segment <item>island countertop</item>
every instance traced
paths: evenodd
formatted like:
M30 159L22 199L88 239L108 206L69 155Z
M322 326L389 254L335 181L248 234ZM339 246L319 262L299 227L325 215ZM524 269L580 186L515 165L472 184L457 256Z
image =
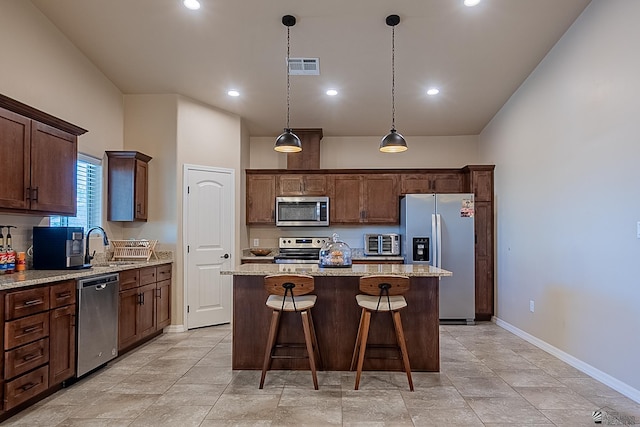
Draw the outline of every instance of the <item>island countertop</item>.
M316 264L243 264L234 267L233 270L223 270L219 273L224 275L245 276L262 276L276 274L305 274L313 276L338 276L342 277L347 276L353 276L358 277L368 275L380 274L403 275L410 277L439 277L452 276L452 272L427 265L399 264L355 264L350 267L340 268L321 267Z

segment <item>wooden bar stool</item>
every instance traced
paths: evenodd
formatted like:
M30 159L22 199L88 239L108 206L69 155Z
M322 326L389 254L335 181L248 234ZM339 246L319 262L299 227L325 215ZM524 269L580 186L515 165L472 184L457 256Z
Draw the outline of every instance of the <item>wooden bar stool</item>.
M318 384L316 371L321 362L315 331L311 314L311 309L316 303L316 295L309 295L314 289L314 277L306 275L272 275L264 277L264 286L269 294L266 305L273 310L267 343L266 347L262 372L259 389L263 388L266 375L271 366L272 358L297 358L293 356L279 356L274 354L277 347L300 347L300 345L292 344L276 344L282 312L293 312L300 313L305 340L306 351L313 379L314 389L318 390Z
M410 391L414 389L404 333L399 310L408 305L403 295L409 288L410 280L408 276L376 275L360 277L359 288L362 293L356 296L356 300L362 311L350 370L354 370L357 361L357 370L354 390L358 390L364 361L372 312L389 312L393 320L397 344L399 348L404 369L407 375Z

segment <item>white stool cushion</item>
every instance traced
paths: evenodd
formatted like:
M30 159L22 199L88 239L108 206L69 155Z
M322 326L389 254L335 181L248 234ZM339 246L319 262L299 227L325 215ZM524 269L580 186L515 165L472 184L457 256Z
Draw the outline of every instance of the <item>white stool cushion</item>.
M294 311L294 305L292 301L291 297L287 296L286 299L282 296L278 295L270 295L266 301L266 305L271 308L277 310L290 311ZM316 300L316 295L303 295L301 296L297 296L294 298L295 302L295 308L299 311L308 309L314 307ZM285 300L283 309L283 298Z
M404 296L390 296L388 301L386 296L382 296L382 298L376 296L361 294L356 295L356 300L359 306L366 309L374 311L378 308L378 311L383 311L398 310L403 308L407 306ZM390 303L391 309L389 309L389 301ZM380 301L379 306L378 303L379 299Z

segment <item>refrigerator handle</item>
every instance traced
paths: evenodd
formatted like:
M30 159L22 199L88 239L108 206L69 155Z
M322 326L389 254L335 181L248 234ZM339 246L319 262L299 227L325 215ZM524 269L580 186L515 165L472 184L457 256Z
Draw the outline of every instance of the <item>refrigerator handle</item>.
M431 214L431 240L430 244L431 256L431 265L438 268L437 261L438 246L437 233L436 214Z
M442 235L441 216L440 214L436 214L436 229L437 239L436 237L437 243L437 266L438 268L442 268L442 246L441 248L442 240Z

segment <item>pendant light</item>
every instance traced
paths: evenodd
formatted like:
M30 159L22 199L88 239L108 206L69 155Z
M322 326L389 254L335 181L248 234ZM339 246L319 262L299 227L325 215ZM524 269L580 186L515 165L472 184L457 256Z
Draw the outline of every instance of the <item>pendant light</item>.
M386 19L386 24L392 27L392 106L392 127L389 134L382 138L379 149L381 152L388 153L395 153L402 152L407 150L407 145L403 136L395 130L395 124L395 27L400 21L400 17L397 15L389 15Z
M302 151L302 145L298 136L293 133L289 123L290 119L290 83L289 70L290 48L290 27L294 26L296 22L296 18L291 15L286 15L282 17L282 22L287 28L287 54L286 63L287 67L286 71L287 79L287 112L286 127L281 135L275 140L274 150L279 152L288 153L294 153Z

